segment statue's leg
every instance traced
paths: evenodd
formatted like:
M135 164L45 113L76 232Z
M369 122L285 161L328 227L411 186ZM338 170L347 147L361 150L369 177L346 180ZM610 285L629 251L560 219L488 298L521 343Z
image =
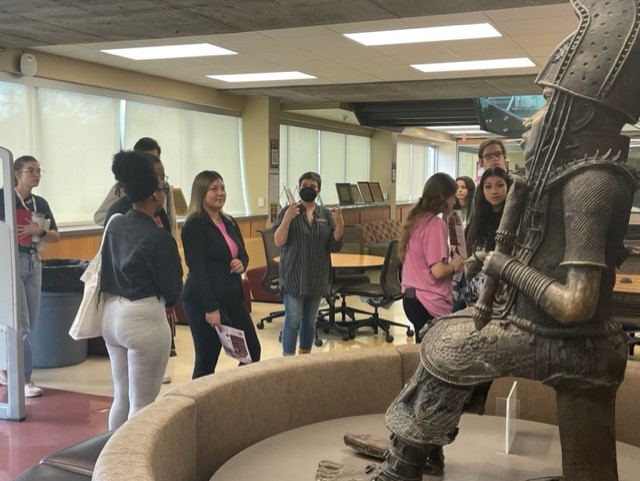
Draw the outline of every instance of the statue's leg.
M392 435L391 442L385 461L380 468L375 481L421 481L423 476L423 470L425 462L431 452L437 446L425 446L420 448L411 446L395 435Z
M617 481L616 443L615 436L615 401L617 385L580 382L574 382L567 380L552 383L557 395L558 422L561 441L563 465L563 480L568 481Z

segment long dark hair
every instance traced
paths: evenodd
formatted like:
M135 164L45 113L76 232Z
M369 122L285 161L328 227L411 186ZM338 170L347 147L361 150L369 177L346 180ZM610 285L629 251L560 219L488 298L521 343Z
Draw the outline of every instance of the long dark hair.
M489 243L488 248L493 248L495 241L495 235L501 215L495 215L492 206L486 199L484 193L484 184L489 177L494 176L500 177L505 180L507 187L507 191L510 188L512 181L507 172L499 167L495 166L486 170L482 176L478 188L478 193L474 196L473 205L472 216L467 229L466 238L466 245L469 253L475 251L474 246L478 240L488 238Z
M404 224L398 247L400 259L404 260L407 246L412 232L420 219L432 215L437 215L445 209L447 199L454 195L457 189L457 185L454 179L446 173L437 173L428 178L424 186L422 195L416 204L411 210Z
M468 191L468 197L467 195L468 202L467 206L470 207L473 202L476 187L475 183L473 179L467 176L460 176L455 179L457 185L457 181L463 181ZM461 206L457 197L455 197L454 204L454 209L460 210Z

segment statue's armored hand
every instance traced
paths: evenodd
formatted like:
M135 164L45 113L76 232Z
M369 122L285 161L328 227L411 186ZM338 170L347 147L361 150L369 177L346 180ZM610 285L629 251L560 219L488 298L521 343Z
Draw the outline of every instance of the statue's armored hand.
M469 257L465 263L465 274L468 280L472 279L482 270L485 256L486 256L486 252L482 251L478 251Z

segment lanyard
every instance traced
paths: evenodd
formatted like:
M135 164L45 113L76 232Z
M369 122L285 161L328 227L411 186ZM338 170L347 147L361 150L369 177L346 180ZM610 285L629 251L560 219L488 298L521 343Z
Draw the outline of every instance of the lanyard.
M31 211L27 205L26 204L23 198L16 188L14 188L15 192L24 208L27 210ZM36 198L31 195L33 207L33 213L37 213L37 204L35 199Z

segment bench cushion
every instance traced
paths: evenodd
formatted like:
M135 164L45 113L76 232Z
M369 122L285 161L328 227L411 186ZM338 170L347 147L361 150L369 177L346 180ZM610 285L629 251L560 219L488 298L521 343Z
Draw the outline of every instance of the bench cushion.
M15 477L12 481L91 481L91 475L87 476L44 464L39 464L32 467Z
M40 463L87 476L91 477L98 457L104 446L111 436L112 432L108 431L58 451L42 459Z

